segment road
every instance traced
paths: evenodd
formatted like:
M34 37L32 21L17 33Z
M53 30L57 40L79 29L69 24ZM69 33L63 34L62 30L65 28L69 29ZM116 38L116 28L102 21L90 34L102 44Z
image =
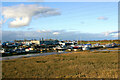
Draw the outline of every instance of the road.
M26 57L30 57L43 56L56 54L69 53L67 52L51 52L49 53L45 53L33 54L20 55L10 56L4 57L0 57L0 61L4 60L8 60L13 59Z
M26 57L30 57L43 56L56 54L68 53L70 52L52 52L48 53L41 53L37 54L39 53L35 54L31 54L21 55L10 56L4 57L0 57L0 61L4 60L8 60L13 59ZM95 50L97 51L120 51L120 50L109 50L106 49L102 50ZM93 51L94 51L94 50L90 50Z

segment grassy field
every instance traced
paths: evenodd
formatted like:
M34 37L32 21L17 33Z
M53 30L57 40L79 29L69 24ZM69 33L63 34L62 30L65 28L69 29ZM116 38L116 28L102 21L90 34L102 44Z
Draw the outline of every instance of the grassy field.
M118 76L118 52L116 51L112 52L108 51L110 52L102 51L104 52L92 51L94 52L86 51L83 51L79 52L74 52L66 54L62 54L58 55L59 54L44 56L35 57L25 58L9 60L6 60L2 62L3 79L4 78L78 78L76 77L83 78L117 78Z
M94 44L98 43L102 45L106 44L113 43L119 44L120 42L120 40L100 40L96 41L78 41L78 44L81 44L79 43L84 44L88 44L86 43Z

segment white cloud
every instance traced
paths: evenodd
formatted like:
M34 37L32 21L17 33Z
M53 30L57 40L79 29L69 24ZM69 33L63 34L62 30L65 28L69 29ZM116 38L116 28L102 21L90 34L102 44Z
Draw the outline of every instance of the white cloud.
M58 32L53 32L54 36L55 35L61 34Z
M107 20L109 18L102 16L97 18L99 19L97 20Z
M0 26L2 23L2 21L0 21Z
M38 30L35 32L43 33L52 32L49 30Z
M107 36L112 32L115 32L113 31L106 31L108 32L103 32L104 35Z
M0 21L0 25L4 24L6 21L6 20L1 19Z
M115 37L119 37L120 33L120 31L106 31L108 32L103 32L105 36L110 36Z
M115 37L119 37L120 33L116 33L111 36Z
M42 17L46 17L51 16L60 15L60 12L57 11L57 9L55 9L48 7L44 7L37 5L33 4L35 5L28 5L20 4L20 5L5 7L3 7L2 15L3 15L5 19L11 19L9 18L14 19L14 20L9 23L9 27L19 27L26 26L30 24L32 18L35 17L39 17L37 18Z
M4 41L8 41L18 39L38 39L38 40L43 37L44 38L50 38L48 39L53 38L54 38L62 40L97 40L112 39L117 39L118 38L116 34L116 36L104 36L106 35L99 33L97 34L93 33L95 34L91 33L77 33L77 34L74 32L69 31L71 32L66 31L68 32L64 31L60 30L61 31L54 31L43 33L38 32L34 31L2 31L2 40ZM60 35L55 37L55 34L57 34L60 33ZM47 29L46 31L48 31Z
M30 17L22 17L22 19L18 18L17 17L14 21L10 22L9 26L12 27L16 27L14 28L18 27L30 25L29 24L31 20Z

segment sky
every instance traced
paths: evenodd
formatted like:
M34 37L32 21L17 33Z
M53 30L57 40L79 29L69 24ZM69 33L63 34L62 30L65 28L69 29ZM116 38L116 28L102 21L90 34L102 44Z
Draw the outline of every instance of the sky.
M50 38L68 40L95 40L114 39L118 39L118 33L119 35L118 26L118 3L116 2L3 2L2 5L2 18L1 22L2 26L2 39L5 40L21 39L25 38L29 39L36 38L38 39L42 37L46 38Z
M32 2L119 2L119 0L0 0L3 2L29 2L27 1Z

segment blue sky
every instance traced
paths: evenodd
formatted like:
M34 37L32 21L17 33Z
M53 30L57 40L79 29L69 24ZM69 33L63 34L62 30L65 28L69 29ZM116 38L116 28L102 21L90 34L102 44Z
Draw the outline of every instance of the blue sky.
M61 13L61 15L57 16L48 17L36 19L33 19L29 26L24 27L25 31L28 27L30 28L34 28L34 30L41 29L58 30L79 30L81 32L89 32L96 33L103 32L107 31L116 30L118 29L117 24L118 20L117 22L117 3L112 3L114 2L108 3L110 2L105 3L99 2L98 3L94 2L73 2L66 2L68 3L63 2L53 3L55 2L49 3L27 3L29 2L23 3L19 3L19 2L17 3L3 3L3 7L6 6L11 6L19 4L23 4L27 5L32 4L39 4L43 6L46 6L59 9ZM6 27L3 28L3 30L23 30L23 28L15 29L8 28L8 25L6 24L2 25ZM108 18L108 20L98 20L97 18L103 16Z
M118 2L120 0L0 0L3 2Z
M27 5L31 5L35 4L40 5L44 7L49 7L55 9L57 9L60 13L60 15L51 16L47 17L42 17L34 18L33 16L29 24L30 25L20 27L18 28L13 28L9 27L8 23L14 19L7 19L7 21L1 26L3 27L2 30L5 31L34 31L41 30L58 31L63 31L61 30L68 32L74 31L75 32L82 33L99 34L103 33L104 32L114 31L118 31L118 3L116 2L42 2L44 3L40 2L41 3L37 2L3 2L2 5L2 7L9 7L18 5L22 4Z

